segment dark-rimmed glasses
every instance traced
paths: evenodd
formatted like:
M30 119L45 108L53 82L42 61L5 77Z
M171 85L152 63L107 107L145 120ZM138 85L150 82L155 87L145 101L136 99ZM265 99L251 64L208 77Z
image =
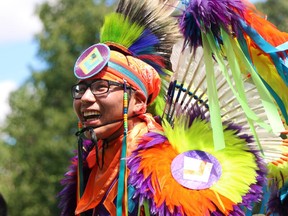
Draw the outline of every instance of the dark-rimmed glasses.
M90 88L90 90L93 94L95 96L104 94L108 92L110 88L111 85L118 86L123 88L124 86L125 85L117 82L114 82L109 80L99 79L94 81L89 84L85 83L81 83L81 82L72 86L71 89L71 93L73 98L76 99L81 99L81 98L85 93L88 88ZM127 86L128 89L132 89L131 87Z

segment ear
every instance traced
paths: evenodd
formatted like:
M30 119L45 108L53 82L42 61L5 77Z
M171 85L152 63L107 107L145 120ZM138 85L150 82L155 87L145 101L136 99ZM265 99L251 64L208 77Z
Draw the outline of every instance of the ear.
M146 98L144 94L140 91L134 91L136 92L132 93L132 97L130 103L134 103L130 105L133 105L129 107L133 108L132 109L134 115L137 114L142 114L146 112L146 108L147 106L146 102Z

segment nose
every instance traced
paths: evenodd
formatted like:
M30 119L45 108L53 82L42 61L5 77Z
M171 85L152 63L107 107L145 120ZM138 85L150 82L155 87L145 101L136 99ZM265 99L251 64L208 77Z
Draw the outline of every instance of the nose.
M89 87L88 87L85 92L81 98L81 102L95 102L96 100L94 95L90 89Z

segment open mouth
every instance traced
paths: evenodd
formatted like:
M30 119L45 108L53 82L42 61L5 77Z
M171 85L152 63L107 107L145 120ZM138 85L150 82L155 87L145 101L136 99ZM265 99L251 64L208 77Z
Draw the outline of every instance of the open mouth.
M93 120L97 120L100 119L101 115L100 112L96 111L87 111L83 113L84 120L86 121L91 120L89 121Z

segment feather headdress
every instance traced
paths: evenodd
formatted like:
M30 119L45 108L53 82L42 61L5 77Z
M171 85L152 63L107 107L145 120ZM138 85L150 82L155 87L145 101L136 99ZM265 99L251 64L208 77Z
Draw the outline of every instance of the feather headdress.
M109 45L112 47L114 46L119 49L130 54L151 65L156 68L158 72L163 73L163 69L169 67L170 63L169 58L172 51L172 47L179 35L179 31L177 27L176 20L169 16L173 7L173 2L164 4L160 4L156 1L148 0L144 1L130 0L121 0L118 5L116 12L106 16L104 24L101 30L100 41Z

